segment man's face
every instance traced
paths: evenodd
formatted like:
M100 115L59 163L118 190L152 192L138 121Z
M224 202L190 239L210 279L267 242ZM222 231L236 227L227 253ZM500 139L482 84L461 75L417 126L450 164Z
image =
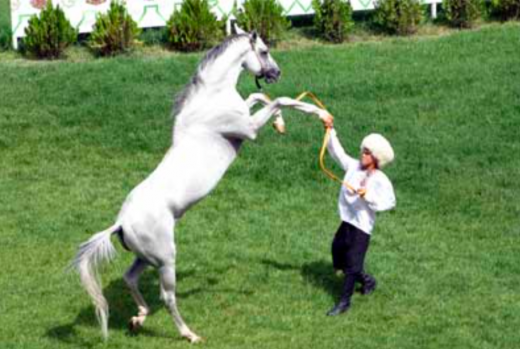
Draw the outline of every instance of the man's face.
M372 169L377 168L377 162L369 150L365 148L363 148L361 152L360 158L361 166L364 169Z

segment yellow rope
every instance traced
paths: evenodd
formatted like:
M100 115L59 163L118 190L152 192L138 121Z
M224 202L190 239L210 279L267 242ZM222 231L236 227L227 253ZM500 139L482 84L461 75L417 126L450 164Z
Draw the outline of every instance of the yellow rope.
M325 134L319 155L319 165L321 170L331 179L342 184L344 186L350 191L355 193L356 192L355 188L345 181L342 180L326 167L325 162L325 154L330 138L330 128L326 128ZM325 106L316 96L316 95L309 91L306 91L297 96L294 100L300 101L307 97L313 101L316 105L322 109L327 110ZM270 99L268 95L265 96Z

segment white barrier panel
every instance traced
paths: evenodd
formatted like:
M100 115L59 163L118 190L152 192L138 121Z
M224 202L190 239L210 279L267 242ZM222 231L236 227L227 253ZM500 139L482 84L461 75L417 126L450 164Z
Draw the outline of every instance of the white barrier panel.
M130 14L140 28L160 27L165 26L174 10L179 8L184 0L124 0ZM59 5L64 11L66 16L74 27L81 33L91 32L97 14L106 12L109 6L110 0L54 0L53 5ZM13 35L13 43L15 48L17 47L18 39L24 36L24 31L31 16L39 13L49 0L11 0L11 19ZM312 0L278 0L284 9L286 16L310 15L314 13L312 6ZM209 4L217 17L230 16L234 6L235 0L209 0ZM374 8L374 0L350 0L354 11L369 10ZM436 4L443 0L421 0L426 4L432 4L432 14L436 9ZM236 0L237 5L243 4L244 0Z

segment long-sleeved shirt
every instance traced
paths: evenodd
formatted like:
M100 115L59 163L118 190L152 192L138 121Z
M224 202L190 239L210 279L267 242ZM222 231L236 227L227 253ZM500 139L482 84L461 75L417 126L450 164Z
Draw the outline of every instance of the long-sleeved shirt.
M375 222L375 213L377 212L389 210L395 207L396 201L392 184L386 175L381 170L375 170L370 173L362 169L359 161L347 155L337 137L335 130L331 130L330 139L328 145L328 150L332 157L346 172L344 181L350 184L356 190L363 188L367 191L363 199L358 194L351 191L342 185L339 196L339 202L338 206L341 219L346 222L351 224L366 233L371 235Z

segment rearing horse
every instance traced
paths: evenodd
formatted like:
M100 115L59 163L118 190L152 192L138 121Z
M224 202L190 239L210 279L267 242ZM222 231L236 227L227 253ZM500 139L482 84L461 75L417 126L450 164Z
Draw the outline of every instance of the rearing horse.
M81 245L73 263L79 273L83 286L91 297L105 338L108 334L108 306L97 275L97 267L101 262L110 260L116 255L111 240L112 235L117 234L124 247L134 253L136 258L123 277L138 307L138 314L130 319L130 327L135 330L142 326L149 312L149 308L138 288L138 278L149 265L159 269L161 296L181 335L193 343L201 340L184 322L177 308L175 292L176 281L175 266L176 249L174 239L174 225L189 208L208 195L215 187L238 154L241 144L246 140L254 140L260 130L274 114L281 116L280 107L292 107L304 112L314 114L323 119L327 116L327 112L312 105L285 98L279 98L271 102L260 93L252 94L246 101L241 97L236 88L239 76L244 69L269 83L276 82L281 74L267 47L257 34L240 31L208 52L200 64L194 76L176 101L172 146L156 169L128 195L113 226L94 235L86 242ZM264 108L250 116L250 108L259 102L265 104Z

